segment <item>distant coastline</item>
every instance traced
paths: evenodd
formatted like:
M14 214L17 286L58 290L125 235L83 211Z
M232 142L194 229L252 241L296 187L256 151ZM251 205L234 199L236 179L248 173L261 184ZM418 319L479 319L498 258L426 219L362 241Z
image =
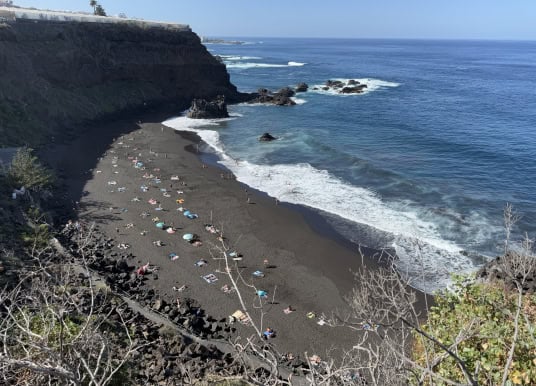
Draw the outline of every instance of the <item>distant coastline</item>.
M204 44L221 44L238 45L242 45L246 43L245 41L231 40L227 40L216 38L201 37L201 42Z

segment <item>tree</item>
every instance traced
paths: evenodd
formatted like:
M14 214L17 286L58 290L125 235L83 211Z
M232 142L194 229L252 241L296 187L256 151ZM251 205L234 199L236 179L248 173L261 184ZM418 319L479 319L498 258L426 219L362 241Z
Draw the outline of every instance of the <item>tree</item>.
M103 7L99 4L97 4L95 10L95 15L100 16L107 16L107 15Z
M96 8L97 4L98 4L96 0L90 0L90 3L89 3L92 8L93 8L94 12L95 15L96 13Z
M27 147L23 147L17 152L11 163L8 173L8 177L12 185L17 188L24 187L27 189L38 191L48 188L52 185L54 179L52 173L41 164L38 159L33 153L33 149Z

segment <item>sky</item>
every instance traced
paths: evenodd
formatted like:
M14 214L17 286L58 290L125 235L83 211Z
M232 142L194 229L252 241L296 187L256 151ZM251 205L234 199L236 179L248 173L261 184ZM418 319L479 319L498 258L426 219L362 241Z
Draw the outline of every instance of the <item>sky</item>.
M267 0L101 0L101 4L109 15L125 14L130 17L187 24L199 35L210 37L311 37L374 38L449 39L536 40L536 0ZM14 0L14 4L46 9L92 11L88 0Z

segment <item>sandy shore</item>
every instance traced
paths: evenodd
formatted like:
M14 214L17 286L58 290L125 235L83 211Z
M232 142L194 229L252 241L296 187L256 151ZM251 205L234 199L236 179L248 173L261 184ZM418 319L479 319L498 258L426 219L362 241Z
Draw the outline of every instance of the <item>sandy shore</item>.
M127 251L133 254L128 264L137 267L148 262L159 267L158 279L149 278L145 285L156 290L166 300L172 301L178 297L196 298L208 314L218 319L226 317L241 308L236 295L224 293L220 288L231 283L225 272L216 247L222 246L216 235L206 231L205 224L210 223L223 232L226 245L243 256L237 265L244 281L268 292L268 299L261 301L252 288L241 286L244 299L255 321L275 330L278 335L271 341L283 352L324 354L330 348L350 348L354 340L350 330L318 325L318 318L307 318L306 313L314 312L317 316L337 310L347 312L344 296L352 289L353 271L362 263L356 247L328 235L320 234L325 227L320 220L310 226L315 216L283 204L277 205L274 199L249 190L214 165L204 165L196 151L199 138L189 133L178 133L160 123L165 117L159 116L141 124L130 121L118 121L101 125L72 142L55 147L50 157L51 164L60 170L68 181L67 195L77 208L80 218L86 221L93 221L119 244L124 243L130 246ZM152 220L156 217L177 230L173 235L158 229ZM183 240L185 232L198 235L203 245L197 247ZM218 280L210 285L201 277L212 273ZM197 215L196 219L187 219L180 207ZM296 310L288 315L282 311L290 304ZM251 274L258 269L266 276L258 279ZM195 263L202 259L209 263L199 268ZM251 328L243 328L242 335L254 333ZM188 287L180 293L171 288L184 286ZM152 244L157 240L164 242L163 248ZM143 163L143 168L134 168L136 160ZM174 261L168 257L171 253L179 255ZM148 202L151 198L159 201L154 206ZM148 186L148 191L142 191L141 185Z

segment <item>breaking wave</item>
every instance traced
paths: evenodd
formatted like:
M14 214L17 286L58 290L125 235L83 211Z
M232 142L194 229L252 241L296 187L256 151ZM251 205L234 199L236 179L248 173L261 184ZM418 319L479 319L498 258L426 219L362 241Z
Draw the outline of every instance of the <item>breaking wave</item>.
M302 66L306 64L306 63L293 62L291 61L286 64L259 63L251 62L247 62L237 63L229 60L226 64L227 68L247 69L254 68L278 68L291 67Z
M328 95L345 96L363 95L371 92L387 88L394 88L400 86L400 83L386 81L372 78L353 78L351 79L333 79L331 80L341 81L346 85L350 80L354 80L362 84L368 85L367 86L362 93L350 94L341 94L337 89L331 88L324 90L326 86L325 84L316 84L309 87L309 92Z
M439 216L432 216L413 203L403 202L386 202L376 193L368 189L350 184L324 170L320 170L306 163L292 164L265 165L236 160L226 153L225 146L220 140L219 133L214 129L222 120L196 120L178 116L162 123L177 130L196 132L204 142L208 144L219 157L219 162L234 173L238 181L264 192L280 201L308 206L342 218L351 222L364 225L387 235L390 244L384 246L394 248L399 259L397 263L399 270L414 279L414 286L429 291L446 287L450 281L450 272L468 272L475 269L474 263L460 252L464 249L454 241L445 239L441 233L439 224L445 220Z

